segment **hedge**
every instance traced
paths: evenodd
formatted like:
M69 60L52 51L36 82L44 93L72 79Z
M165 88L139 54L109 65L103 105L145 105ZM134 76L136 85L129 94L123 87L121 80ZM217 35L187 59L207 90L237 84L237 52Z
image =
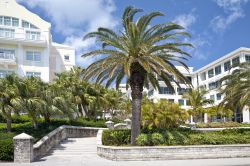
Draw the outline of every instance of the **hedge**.
M168 130L163 130L155 132L151 131L145 132L140 134L136 140L137 145L142 146L150 146L163 145L167 146L174 145L209 145L232 144L250 144L250 129L229 129L221 131L207 132L201 132L189 130L185 129L186 130L176 129L170 129ZM103 145L114 146L121 146L119 145L128 146L130 143L130 130L106 130L108 131L103 131L103 135L102 140Z

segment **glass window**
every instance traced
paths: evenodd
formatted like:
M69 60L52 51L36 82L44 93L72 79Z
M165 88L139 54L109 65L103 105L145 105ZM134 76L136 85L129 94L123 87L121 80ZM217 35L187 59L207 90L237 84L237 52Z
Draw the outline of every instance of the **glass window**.
M233 66L237 66L240 62L240 61L239 57L234 58L232 60L232 64Z
M159 92L159 94L174 94L175 92L172 88L166 87L160 87Z
M250 62L250 55L245 55L245 60L246 62Z
M65 61L69 61L69 55L65 55L64 58Z
M4 25L9 26L11 26L11 17L4 17Z
M216 81L216 82L209 83L209 90L212 90L220 87L221 86L221 82L220 81Z
M0 28L0 37L14 38L15 34L15 30L13 29Z
M39 72L26 72L26 76L29 77L39 77L40 78L41 77L41 73Z
M208 77L211 78L214 76L214 70L212 69L211 68L208 72Z
M179 99L178 102L180 106L184 106L184 100L183 99Z
M193 79L189 76L185 77L191 82L192 80Z
M3 59L10 59L14 60L15 58L15 50L1 49L0 50L0 58Z
M35 25L31 24L30 23L30 28L33 29L38 29Z
M22 27L25 28L29 28L30 25L29 22L22 20Z
M187 89L185 88L177 88L178 95L183 95L186 91L187 93Z
M26 39L33 40L40 40L40 32L28 31L26 31Z
M221 94L219 93L217 95L216 94L217 100L221 100Z
M215 68L215 75L217 75L221 74L221 65L217 66Z
M210 99L213 100L215 100L215 95L210 95Z
M231 66L230 61L228 61L224 63L224 71L226 71L230 70Z
M30 61L34 61L39 62L41 61L41 53L39 52L27 51L26 54L26 60Z
M169 99L167 100L171 103L174 103L174 99Z
M13 73L13 71L4 70L0 70L0 78L4 78L5 76Z
M200 76L202 81L206 80L206 72L203 72Z
M3 25L4 24L3 17L4 16L0 16L0 25Z
M15 18L12 18L12 26L17 27L19 26L19 19Z

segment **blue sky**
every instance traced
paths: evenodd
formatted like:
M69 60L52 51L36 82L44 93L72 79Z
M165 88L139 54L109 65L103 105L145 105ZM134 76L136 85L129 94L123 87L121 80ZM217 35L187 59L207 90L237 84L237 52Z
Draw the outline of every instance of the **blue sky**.
M52 33L54 42L63 43L76 47L77 55L77 65L87 66L94 59L84 59L80 57L81 54L96 47L95 41L91 40L85 41L80 40L88 32L96 30L99 26L111 28L115 30L120 29L120 17L125 7L129 5L144 9L145 13L156 11L160 11L167 15L158 18L152 23L160 23L172 21L181 24L193 37L187 40L196 47L188 51L193 57L186 63L191 66L197 69L222 56L231 51L240 47L250 47L250 0L18 0L18 2L26 7L33 12L37 14L42 18L52 23Z

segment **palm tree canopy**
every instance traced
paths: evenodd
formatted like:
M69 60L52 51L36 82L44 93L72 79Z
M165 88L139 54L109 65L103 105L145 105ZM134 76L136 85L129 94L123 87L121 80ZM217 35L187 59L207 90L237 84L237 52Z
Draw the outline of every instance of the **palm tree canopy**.
M127 85L131 82L131 78L135 72L139 73L144 77L141 79L133 80L144 84L147 88L150 82L154 88L160 88L156 77L158 75L163 79L167 86L172 87L171 80L172 82L171 75L173 75L179 80L189 85L190 81L177 70L174 64L178 64L185 67L186 71L188 68L184 62L190 55L181 49L184 46L192 47L192 44L181 42L179 37L187 36L190 37L188 33L181 31L185 28L181 26L170 22L151 26L150 24L153 18L159 16L163 16L163 14L159 12L153 12L142 16L137 19L137 21L134 21L135 14L143 11L130 6L126 8L122 17L123 31L116 32L106 28L100 28L95 32L88 33L83 39L96 38L96 40L102 44L102 49L95 50L84 54L83 57L93 56L92 57L100 56L101 58L92 64L86 69L84 79L88 79L92 78L96 83L102 83L106 81L106 87L110 86L114 81L117 89L123 78L127 78Z
M222 83L221 92L224 96L223 100L220 105L220 106L224 106L231 109L239 108L241 109L245 106L250 106L250 63L246 61L246 63L239 64L238 68L234 69L231 74L224 77L221 80Z

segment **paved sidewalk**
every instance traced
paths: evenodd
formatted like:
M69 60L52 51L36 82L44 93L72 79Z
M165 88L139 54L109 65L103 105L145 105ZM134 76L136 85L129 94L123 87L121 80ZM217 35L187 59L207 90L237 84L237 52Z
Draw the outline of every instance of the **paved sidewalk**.
M114 161L110 161L99 157L96 153L96 138L78 138L76 139L69 139L65 141L56 147L52 149L52 151L46 156L40 160L29 164L24 164L4 163L0 163L0 166L59 166L250 166L250 158L241 158L219 159L213 159L191 160L177 160L155 161L120 161L118 162Z

